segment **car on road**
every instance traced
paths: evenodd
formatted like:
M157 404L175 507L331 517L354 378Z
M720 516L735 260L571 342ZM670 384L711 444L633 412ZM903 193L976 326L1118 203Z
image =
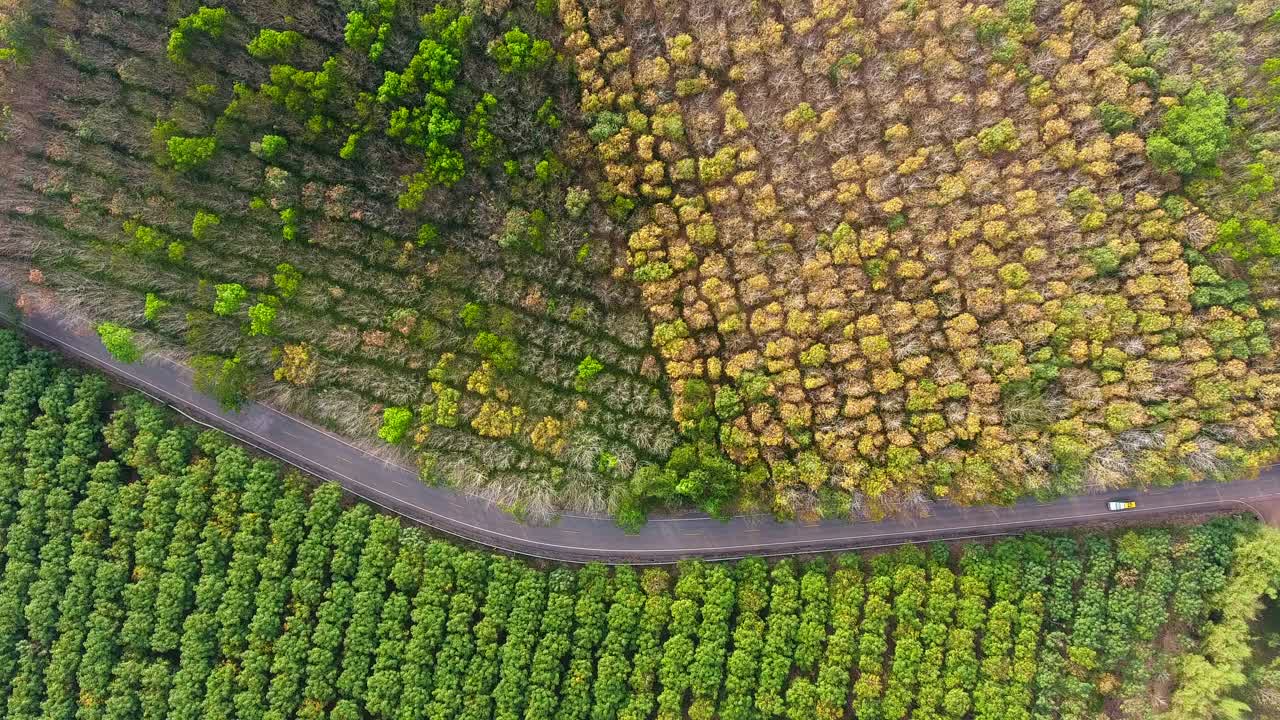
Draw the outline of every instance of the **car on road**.
M1108 509L1110 511L1121 511L1134 509L1136 506L1136 501L1130 500L1112 500L1107 503Z

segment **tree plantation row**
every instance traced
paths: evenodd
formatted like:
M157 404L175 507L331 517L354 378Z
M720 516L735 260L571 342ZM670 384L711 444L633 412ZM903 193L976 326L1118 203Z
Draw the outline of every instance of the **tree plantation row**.
M1259 597L1280 576L1274 537L1259 545L1253 527L1239 520L1076 538L1031 536L961 549L908 547L883 555L713 564L691 562L667 569L533 567L518 560L460 548L346 500L334 484L313 488L212 432L196 433L137 396L114 397L101 377L65 369L51 356L0 332L0 701L4 717L72 720L345 718L554 720L931 718L935 720L1093 718L1105 704L1136 715L1169 702L1167 681L1202 661L1196 700L1174 693L1174 707L1190 719L1233 686L1214 679L1225 659L1211 652L1241 642L1235 621L1251 619ZM1228 592L1237 611L1218 625L1210 622ZM1202 632L1218 639L1183 663Z

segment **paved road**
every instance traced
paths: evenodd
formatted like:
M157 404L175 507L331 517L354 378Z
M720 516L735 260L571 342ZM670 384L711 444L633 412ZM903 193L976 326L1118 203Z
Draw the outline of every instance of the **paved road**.
M862 522L826 521L814 524L779 523L767 516L740 516L726 522L696 515L654 518L636 535L626 535L606 516L566 515L550 526L525 526L488 501L420 483L414 470L382 461L333 434L264 405L251 403L238 413L225 413L210 399L193 390L189 369L161 359L123 366L107 355L92 328L76 327L40 310L17 322L34 339L50 345L175 408L197 422L221 429L263 452L327 480L333 480L364 500L440 531L493 548L529 556L572 562L592 561L658 564L688 557L726 558L882 547L911 541L956 540L1059 527L1106 519L1151 519L1181 512L1248 510L1280 500L1280 468L1271 468L1256 480L1185 485L1128 494L1138 500L1138 509L1120 515L1105 510L1105 499L1117 495L1082 495L1044 503L1029 501L1003 508L967 508L945 503L934 504L929 518Z

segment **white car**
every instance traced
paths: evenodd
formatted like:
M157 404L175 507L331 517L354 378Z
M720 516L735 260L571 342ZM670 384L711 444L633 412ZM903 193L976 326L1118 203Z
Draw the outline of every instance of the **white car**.
M1130 500L1112 500L1107 503L1108 511L1121 511L1134 509L1136 506L1136 501Z

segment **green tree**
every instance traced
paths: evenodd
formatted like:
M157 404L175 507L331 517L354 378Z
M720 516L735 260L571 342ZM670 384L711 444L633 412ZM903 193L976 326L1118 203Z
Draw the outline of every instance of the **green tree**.
M249 371L239 355L228 358L210 354L197 356L192 362L194 373L194 385L197 390L214 398L226 410L235 410L242 406L246 399L249 380Z
M221 221L218 215L199 209L193 219L191 229L192 236L198 239L203 239L210 228L219 225Z
M248 294L247 290L241 285L237 283L216 284L216 297L213 309L214 313L221 316L230 316L238 312Z
M223 33L227 12L225 8L212 8L201 6L197 11L180 19L176 27L171 31L167 45L167 54L171 61L179 63L185 60L190 51L194 38L200 35L215 39L220 38Z
M288 59L299 47L303 39L300 34L292 30L280 31L267 28L262 28L259 33L247 46L248 52L256 58L262 60L276 62L282 62Z
M1216 599L1215 607L1219 609L1221 619L1209 626L1200 652L1188 655L1182 661L1179 686L1171 698L1169 720L1196 720L1209 717L1245 718L1250 708L1232 695L1235 689L1245 685L1246 677L1243 671L1251 655L1250 623L1254 621L1261 609L1263 596L1275 598L1280 580L1280 531L1270 528L1260 528L1255 535L1235 549L1231 578Z
M977 136L979 151L987 155L991 155L1001 151L1011 151L1016 150L1022 145L1012 120L1006 117L999 122L981 130Z
M549 63L554 54L550 44L547 40L534 38L517 26L509 30L490 44L489 53L504 72L527 72L538 69Z
M249 308L250 325L249 336L268 336L273 334L277 310L272 298L268 297L265 301L257 303Z
M168 302L164 300L154 293L147 293L145 297L144 306L144 317L147 322L152 322L158 317L160 312L165 308L169 306Z
M1220 93L1207 91L1198 85L1184 96L1181 103L1166 112L1160 128L1147 139L1147 154L1157 168L1186 175L1214 166L1220 153L1227 147L1230 134L1227 116L1227 99Z
M280 292L281 296L287 299L293 297L296 293L300 285L303 278L302 273L289 263L280 263L276 268L273 278L273 282Z
M1123 107L1107 102L1101 102L1096 109L1098 118L1105 130L1112 135L1116 135L1133 127L1137 118L1132 113Z
M274 159L279 153L284 151L288 145L288 140L284 136L273 134L266 134L258 141L251 142L250 150L261 158L269 161Z
M185 172L200 167L211 159L217 147L217 140L214 136L204 137L191 137L173 136L166 139L166 145L169 161L177 170Z
M512 370L517 366L519 358L519 350L514 340L500 337L488 331L481 331L473 342L473 348L491 362L497 370Z
M134 334L132 330L112 322L105 322L98 325L97 331L104 346L111 355L120 362L129 363L135 363L141 359L142 354L134 342Z
M379 437L390 444L397 444L403 439L412 424L413 418L413 412L407 408L391 406L384 409L383 414L383 422L378 432Z
M590 355L587 355L577 366L574 384L575 389L581 392L585 391L592 380L604 369L604 365Z

